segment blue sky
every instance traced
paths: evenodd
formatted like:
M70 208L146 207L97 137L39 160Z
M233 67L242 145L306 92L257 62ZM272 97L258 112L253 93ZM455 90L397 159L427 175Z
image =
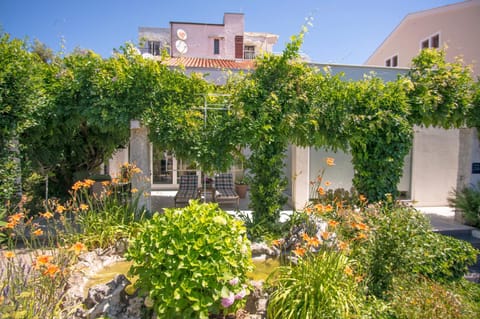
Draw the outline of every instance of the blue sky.
M32 40L36 38L54 50L59 52L63 38L67 52L71 52L75 47L91 49L105 57L109 57L113 49L119 47L128 41L136 43L138 26L168 27L170 21L213 23L223 23L223 12L245 13L245 31L274 33L281 36L274 50L280 53L291 36L298 33L308 16L313 17L313 25L306 36L302 50L315 62L325 63L362 64L400 22L409 13L454 3L458 0L309 0L180 0L169 1L153 0L29 0L0 0L0 29L14 37Z

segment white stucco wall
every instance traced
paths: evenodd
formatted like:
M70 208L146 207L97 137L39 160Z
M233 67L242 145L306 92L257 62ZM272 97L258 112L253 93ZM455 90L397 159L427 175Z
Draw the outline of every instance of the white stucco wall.
M416 127L414 138L412 160L412 199L417 206L443 206L448 205L448 201L449 193L456 187L459 164L459 130L455 129L447 130L439 128L424 128Z

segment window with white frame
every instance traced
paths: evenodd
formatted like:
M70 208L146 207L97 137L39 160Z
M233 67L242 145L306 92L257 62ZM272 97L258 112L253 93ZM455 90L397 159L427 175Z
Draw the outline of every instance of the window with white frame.
M440 48L440 35L437 33L421 41L420 45L420 49L433 48Z
M385 66L390 67L397 67L398 65L398 55L395 55L390 58L386 60L385 61Z
M217 55L220 54L220 39L214 39L213 54Z
M245 45L244 48L244 59L255 59L255 46L251 45Z

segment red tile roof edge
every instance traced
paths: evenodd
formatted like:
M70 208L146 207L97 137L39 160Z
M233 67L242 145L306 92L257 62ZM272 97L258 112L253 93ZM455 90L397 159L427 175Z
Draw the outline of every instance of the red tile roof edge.
M167 59L161 62L168 66L182 66L188 68L204 68L227 69L240 69L247 70L255 68L255 64L254 60L239 60L217 59L206 58L188 57L172 57Z

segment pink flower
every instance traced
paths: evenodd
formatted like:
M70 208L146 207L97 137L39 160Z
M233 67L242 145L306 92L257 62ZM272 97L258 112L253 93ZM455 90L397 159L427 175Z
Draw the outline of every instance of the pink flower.
M243 288L240 292L235 295L235 300L239 300L244 298L247 294L246 290Z
M234 278L229 281L229 284L233 286L238 284L239 282L239 278L237 277Z
M235 299L234 293L230 292L229 296L225 298L222 298L221 303L224 308L228 308L229 307L234 303Z

